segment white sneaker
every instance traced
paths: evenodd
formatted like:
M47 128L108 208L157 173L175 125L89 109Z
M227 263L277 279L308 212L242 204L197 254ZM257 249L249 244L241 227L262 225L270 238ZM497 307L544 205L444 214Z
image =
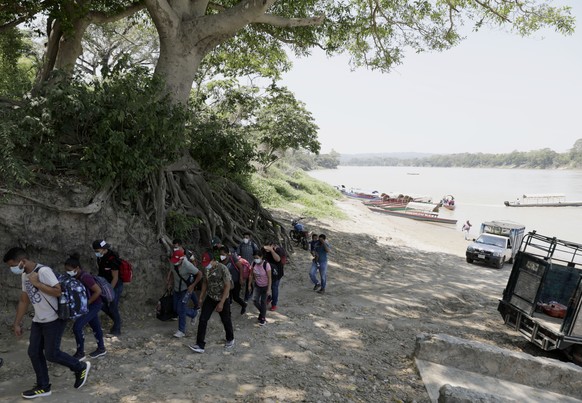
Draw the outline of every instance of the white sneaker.
M223 346L227 349L230 349L234 347L235 343L235 340L234 339L230 341L226 341L225 346Z
M182 338L186 336L185 333L182 332L178 330L173 336L177 338Z
M188 347L193 351L200 354L204 353L204 348L203 348L196 344L197 345L189 345Z

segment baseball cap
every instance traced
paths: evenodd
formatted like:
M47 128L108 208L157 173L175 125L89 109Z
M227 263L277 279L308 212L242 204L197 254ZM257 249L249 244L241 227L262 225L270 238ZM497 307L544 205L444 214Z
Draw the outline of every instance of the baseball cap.
M92 245L93 249L111 249L111 245L106 242L105 240L101 239L93 241Z
M179 263L185 255L183 250L175 250L172 255L170 259L170 262L173 264Z
M209 265L212 260L212 259L211 255L207 252L206 252L202 255L202 259L201 263L202 267L205 267Z

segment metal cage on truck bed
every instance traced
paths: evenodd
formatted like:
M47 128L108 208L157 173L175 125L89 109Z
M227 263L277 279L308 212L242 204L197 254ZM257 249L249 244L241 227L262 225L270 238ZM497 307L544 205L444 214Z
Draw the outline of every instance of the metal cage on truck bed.
M533 231L526 235L516 256L509 279L498 308L506 324L523 334L530 341L545 350L564 349L577 344L582 344L582 315L581 311L582 297L582 245L541 235ZM558 318L550 316L539 309L539 303L557 302L567 307L565 318Z

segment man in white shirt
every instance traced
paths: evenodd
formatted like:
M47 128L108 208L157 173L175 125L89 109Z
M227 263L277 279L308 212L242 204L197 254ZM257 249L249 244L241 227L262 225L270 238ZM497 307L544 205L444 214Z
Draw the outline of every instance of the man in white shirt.
M23 335L22 320L32 302L35 313L30 331L28 354L36 375L36 384L33 388L22 393L23 398L30 399L52 395L48 372L47 361L54 362L65 366L75 373L75 382L74 387L78 389L84 385L87 379L90 368L90 362L82 362L60 350L61 339L66 325L64 320L59 319L57 312L58 306L58 298L61 294L60 284L51 268L41 265L30 259L26 251L18 247L13 247L6 253L3 260L9 267L12 273L16 275L21 275L22 281L22 287L13 327L15 335L19 337Z

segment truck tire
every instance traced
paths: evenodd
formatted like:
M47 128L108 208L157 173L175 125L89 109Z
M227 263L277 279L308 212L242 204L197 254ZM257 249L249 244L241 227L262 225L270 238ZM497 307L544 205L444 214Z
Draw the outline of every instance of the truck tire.
M505 263L505 256L502 256L502 257L498 263L497 266L498 269L502 269Z
M473 263L473 259L472 259L468 257L466 259L467 263L471 263L472 264Z

